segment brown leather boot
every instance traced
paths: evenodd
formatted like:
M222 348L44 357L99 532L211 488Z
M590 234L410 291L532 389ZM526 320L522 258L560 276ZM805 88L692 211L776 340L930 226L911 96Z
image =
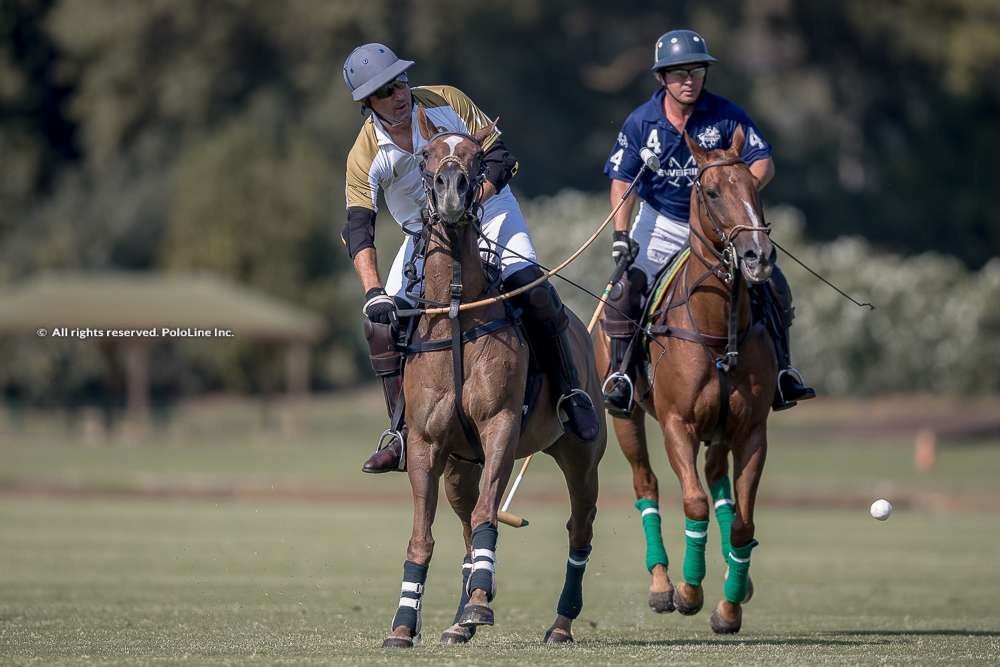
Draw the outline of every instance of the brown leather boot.
M400 439L394 437L389 445L375 451L364 463L362 468L362 472L376 474L397 471L401 469L400 466L403 448Z

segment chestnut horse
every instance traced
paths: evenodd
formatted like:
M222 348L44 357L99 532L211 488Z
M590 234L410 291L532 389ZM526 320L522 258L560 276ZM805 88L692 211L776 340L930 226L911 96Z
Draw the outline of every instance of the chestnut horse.
M568 526L570 549L563 590L558 603L556 620L543 636L547 643L572 642L571 623L582 607L582 579L590 552L598 491L598 465L606 445L606 428L602 419L597 439L585 443L563 430L547 377L526 424L522 424L522 407L529 368L529 349L503 302L458 312L457 305L499 293L484 271L478 243L477 195L481 177L482 142L493 132L493 124L471 135L437 131L420 106L417 113L420 135L428 142L419 155L428 202L422 214L424 246L423 298L426 303L452 306L448 314L421 314L406 361L403 383L407 437L407 470L413 497L413 527L407 550L400 603L383 647L412 647L421 635L420 604L434 543L431 530L438 499L439 479L444 475L446 496L462 524L465 541L462 593L453 625L441 635L442 644L466 643L479 625L493 625L498 505L516 459L543 450L554 458L564 475L572 504ZM570 313L569 337L582 385L596 405L601 395L589 336L583 324ZM458 348L451 346L457 332L462 342Z
M702 608L708 519L712 502L719 520L722 552L727 566L724 596L709 619L713 630L720 633L738 632L742 621L742 604L749 600L753 588L749 578L750 552L755 545L753 511L767 448L767 425L777 374L776 355L764 326L753 322L748 286L766 282L772 272L774 251L761 210L754 177L739 157L744 138L743 128L736 129L730 149L707 152L684 135L699 170L692 190L689 240L690 256L676 276L647 334L651 334L647 374L639 373L635 391L640 400L629 418L613 418L614 431L632 468L637 510L641 511L647 549L646 565L651 574L649 604L657 612L697 613ZM662 429L668 459L680 483L684 504L686 545L682 580L674 586L667 572L668 561L660 530L658 484L649 462L644 423L646 413L655 417ZM608 340L602 335L596 337L595 346L599 367L609 368ZM706 443L705 476L712 495L706 493L695 466L701 442ZM730 492L728 457L733 455L735 499Z

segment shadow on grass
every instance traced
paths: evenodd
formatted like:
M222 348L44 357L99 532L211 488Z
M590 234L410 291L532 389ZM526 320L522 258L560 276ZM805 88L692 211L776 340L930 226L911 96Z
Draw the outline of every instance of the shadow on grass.
M732 639L711 639L699 640L695 639L655 640L644 641L640 640L604 640L596 643L606 646L636 646L645 647L658 646L662 647L677 646L730 646L736 644L748 646L810 646L814 647L829 646L860 646L908 643L902 640L847 640L804 638L742 639L735 635Z
M852 636L968 636L991 637L1000 637L1000 630L942 629L925 629L905 630L887 629L885 630L852 630L832 631L819 633L825 635Z

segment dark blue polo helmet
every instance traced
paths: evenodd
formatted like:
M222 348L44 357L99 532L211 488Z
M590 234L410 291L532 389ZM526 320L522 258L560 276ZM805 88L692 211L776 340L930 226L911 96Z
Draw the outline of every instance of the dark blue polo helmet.
M669 31L657 39L654 49L654 63L651 69L657 71L665 68L688 64L717 62L717 59L710 55L704 38L694 31L682 29Z

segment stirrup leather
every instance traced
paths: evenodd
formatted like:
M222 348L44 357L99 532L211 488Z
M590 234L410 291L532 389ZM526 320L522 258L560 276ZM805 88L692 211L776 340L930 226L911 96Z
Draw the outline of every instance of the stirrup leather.
M384 430L380 436L374 453L378 453L384 449L391 446L394 440L399 441L400 451L400 460L396 470L401 471L406 471L406 448L405 441L400 431L390 428Z
M634 405L634 386L633 382L627 373L617 371L608 375L601 387L602 394L606 399L609 389L616 387L621 381L628 387L628 399L625 411L626 416L630 414ZM616 412L620 408L615 408Z

